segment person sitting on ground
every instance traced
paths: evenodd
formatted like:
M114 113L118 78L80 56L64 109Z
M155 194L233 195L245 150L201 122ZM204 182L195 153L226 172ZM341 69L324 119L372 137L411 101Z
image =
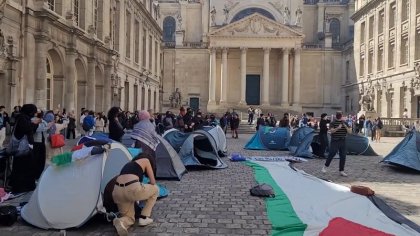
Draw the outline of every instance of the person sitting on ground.
M237 114L234 114L233 116L232 114L232 118L230 123L231 127L232 134L232 138L238 139L238 130L240 122L240 120Z
M285 113L283 118L280 120L279 127L291 128L290 127L289 114L287 113Z
M118 235L128 235L128 228L135 223L135 209L134 205L136 201L145 201L145 205L141 212L139 222L139 226L145 226L154 222L151 216L152 209L156 202L159 192L154 175L153 169L149 160L150 158L148 154L142 153L124 166L121 171L119 176L116 178L116 182L112 193L112 197L121 215L121 217L113 219L113 224L117 231ZM143 184L142 182L145 174L150 180L150 184Z

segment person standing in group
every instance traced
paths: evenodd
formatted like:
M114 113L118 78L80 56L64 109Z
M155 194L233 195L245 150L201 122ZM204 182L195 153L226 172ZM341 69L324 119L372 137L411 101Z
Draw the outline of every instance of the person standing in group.
M67 127L66 138L69 139L70 139L70 135L71 137L72 135L74 140L76 136L76 131L75 133L76 127L76 119L74 113L75 112L70 112L68 116L69 123L68 123Z
M254 118L254 109L250 106L248 109L248 124L251 125L252 125Z
M109 128L109 138L115 141L120 142L121 142L122 137L124 134L124 129L121 123L120 122L118 117L120 113L120 108L118 107L113 107L109 110L108 114Z
M5 112L5 108L4 106L0 106L0 149L3 149L3 144L6 137L6 129L7 117L7 113Z
M284 115L282 119L280 120L279 127L290 128L290 124L289 115L288 113L284 113Z
M327 115L328 114L324 113L322 115L321 113L320 130L319 134L320 142L320 150L319 154L321 158L325 158L325 152L328 145L328 138L327 134L328 130L327 124L331 121L327 119Z
M105 122L103 118L102 117L101 113L96 113L95 122L95 131L98 132L104 132Z
M186 116L186 111L184 107L180 107L179 113L177 117L175 119L175 123L174 128L175 128L181 131L182 132L184 132L185 127L184 118L185 114Z
M240 120L237 114L233 114L231 120L230 124L232 133L232 138L238 139L238 127L239 129Z
M340 175L345 177L348 175L344 171L347 151L346 146L346 137L349 132L350 127L342 119L343 117L341 112L336 112L336 120L330 123L331 140L329 152L328 157L322 169L322 173L326 173L329 166L333 158L338 152L340 157L339 166L339 171Z
M220 119L220 125L223 130L225 134L226 135L228 124L228 113L226 112Z
M261 113L259 118L257 120L256 130L258 131L260 127L261 126L265 126L266 124L264 117L264 114Z
M376 133L375 131L376 142L380 142L381 136L383 125L383 123L380 117L377 118Z

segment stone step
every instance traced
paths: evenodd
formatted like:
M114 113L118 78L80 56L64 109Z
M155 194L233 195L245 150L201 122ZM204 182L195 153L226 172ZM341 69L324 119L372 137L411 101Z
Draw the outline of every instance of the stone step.
M406 132L404 131L385 131L385 136L388 137L404 137L406 134Z

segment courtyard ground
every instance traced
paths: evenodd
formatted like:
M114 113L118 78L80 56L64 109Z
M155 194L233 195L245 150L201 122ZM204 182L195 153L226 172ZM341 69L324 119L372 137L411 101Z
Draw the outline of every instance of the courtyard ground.
M170 190L170 196L158 201L153 211L154 224L143 228L135 227L130 230L131 235L269 235L271 231L271 225L267 217L264 201L259 198L249 196L249 189L256 184L251 168L239 163L231 163L225 157L224 161L230 166L223 170L200 170L190 171L179 181L158 181ZM320 171L324 161L316 159L300 164L295 166L311 174L347 186L359 184L371 187L375 192L406 217L420 225L420 174L406 173L379 163L382 157L348 156L346 168L349 177L339 177L338 172L338 160L334 160L326 175ZM66 231L66 235L115 235L115 231L111 224L104 223L101 219L93 219L81 228ZM59 231L47 231L35 228L21 221L10 227L0 227L0 235L60 235ZM236 139L228 138L229 153L239 152L247 156L255 155L262 156L275 156L283 153L275 151L250 151L242 148L252 135L245 134ZM381 143L372 143L374 150L381 155L386 155L402 138L383 138ZM303 189L301 194L306 194Z

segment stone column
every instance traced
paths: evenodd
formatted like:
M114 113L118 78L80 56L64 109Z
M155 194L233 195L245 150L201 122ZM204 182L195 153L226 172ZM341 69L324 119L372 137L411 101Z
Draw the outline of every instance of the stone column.
M294 49L294 73L293 92L293 105L296 106L300 106L300 90L301 70L301 48L298 48Z
M77 97L76 92L75 94L77 84L76 71L75 61L77 57L77 54L75 50L70 49L66 51L66 72L65 77L66 83L66 95L65 108L69 111L74 111L76 115L78 112L76 109L76 105Z
M241 95L239 104L242 105L246 105L246 82L247 64L247 48L240 48L241 52L241 75L240 73L241 79Z
M87 86L87 93L88 97L87 102L87 109L94 111L95 111L96 91L95 73L96 59L93 57L89 58L88 57L88 61Z
M211 69L209 83L209 99L208 103L211 104L215 104L215 98L216 90L215 92L216 76L216 48L211 48L210 51L210 67Z
M221 91L221 98L220 102L223 103L227 101L227 87L228 81L227 83L228 77L228 48L223 48L222 57L222 72Z
M269 66L270 48L263 48L264 52L263 69L263 84L262 101L262 105L270 106L269 99L269 84L270 78L269 74L270 74Z
M36 62L36 81L35 86L36 84L35 95L35 105L40 109L45 111L47 107L46 101L47 97L47 88L46 69L47 47L47 42L44 38L40 37L41 38L36 38L35 49L35 55L37 59Z
M145 90L145 94L144 99L145 100L144 103L144 110L148 110L149 109L148 102L149 89L149 85L145 84L144 86Z
M158 87L156 93L156 106L155 110L157 110L154 112L160 112L160 87Z
M289 91L288 86L289 86L288 82L289 76L289 55L290 49L286 48L284 49L283 50L283 56L282 61L283 65L282 72L282 100L281 105L284 106L288 106L289 102L288 100L289 98Z
M105 65L104 70L104 101L103 106L104 112L106 112L110 109L112 105L111 103L111 99L113 95L111 85L111 81L112 65Z
M208 39L207 35L209 30L209 18L210 6L209 1L202 1L202 6L201 4L202 10L202 33L202 41L206 43Z

